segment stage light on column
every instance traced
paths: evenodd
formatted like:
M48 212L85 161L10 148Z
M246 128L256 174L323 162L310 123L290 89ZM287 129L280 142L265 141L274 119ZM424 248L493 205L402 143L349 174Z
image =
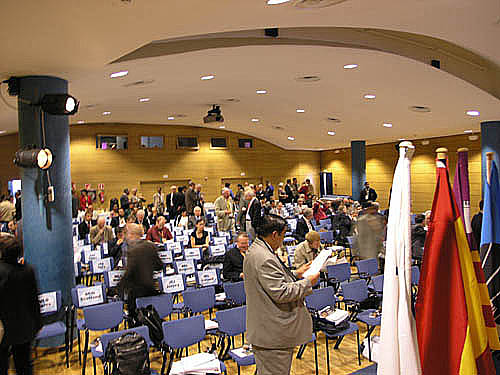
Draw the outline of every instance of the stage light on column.
M49 113L53 115L72 115L77 113L79 105L77 99L67 94L47 94L42 98L41 105L43 111Z
M31 149L22 149L16 152L14 160L14 164L21 167L25 168L29 168L38 167L43 170L48 169L52 164L53 160L53 156L51 151L47 148L43 149L33 148Z

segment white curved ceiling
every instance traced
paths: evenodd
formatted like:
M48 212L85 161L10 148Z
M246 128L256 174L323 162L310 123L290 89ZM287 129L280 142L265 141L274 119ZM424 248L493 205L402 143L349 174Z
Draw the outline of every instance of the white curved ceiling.
M318 149L346 145L350 139L366 139L371 143L405 137L455 134L468 129L478 130L479 121L500 119L498 100L455 78L422 64L398 57L374 52L316 47L249 47L206 51L127 63L130 75L122 80L109 80L108 73L118 68L108 63L150 41L207 33L270 27L324 26L365 27L405 31L441 38L474 51L500 65L499 36L500 4L498 0L475 2L464 0L383 0L376 2L350 0L333 7L313 10L298 9L288 4L268 7L264 0L192 0L188 1L134 0L129 3L118 0L19 1L2 0L0 10L4 17L0 25L2 57L0 61L0 77L7 78L12 75L51 74L70 80L70 91L82 101L82 105L99 103L93 111L82 109L79 118L89 121L166 123L164 116L172 112L188 114L183 124L196 125L208 108L206 104L229 97L238 97L242 102L223 106L227 129L255 135L287 148ZM12 131L17 128L16 114L0 102L0 129ZM120 86L125 81L146 79L149 74L157 81L148 88L125 89ZM321 74L322 80L308 88L293 81L294 75L303 74ZM342 118L335 137L323 136L328 126L323 119L331 114ZM427 105L432 107L431 114L416 114L407 110L408 105ZM358 59L359 69L348 74L341 67L347 60ZM366 104L361 95L363 90L376 90L376 103ZM481 118L469 119L463 112L473 106L481 111ZM213 71L218 77L210 82L199 82L199 75ZM266 85L270 93L263 98L254 94L259 85ZM304 105L307 111L299 120L293 111L296 105ZM392 129L379 128L376 124L387 119L395 124ZM287 132L270 131L266 126L283 124ZM107 106L113 114L106 119L97 114ZM248 119L255 114L263 119L256 127ZM138 96L151 96L151 102L139 105ZM285 139L289 134L297 138L293 143Z

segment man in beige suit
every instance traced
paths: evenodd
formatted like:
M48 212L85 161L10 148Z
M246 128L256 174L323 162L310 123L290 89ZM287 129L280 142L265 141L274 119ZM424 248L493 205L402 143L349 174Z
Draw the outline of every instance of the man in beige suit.
M244 260L243 269L246 295L247 299L247 337L252 346L256 361L258 375L285 375L290 373L294 348L310 341L312 337L312 321L304 301L306 296L312 293L312 286L318 282L319 273L302 279L302 275L310 267L309 263L303 266L294 272L288 269L279 258L276 252L283 242L287 228L287 222L282 218L276 215L266 215L257 231L258 237L249 249Z
M112 228L109 226L105 225L105 216L100 216L97 221L97 225L91 227L90 232L90 240L93 245L102 244L102 243L111 241L114 238Z
M222 195L217 198L214 203L217 220L217 231L229 231L233 230L234 226L234 207L233 202L230 196L230 191L227 187L222 190Z

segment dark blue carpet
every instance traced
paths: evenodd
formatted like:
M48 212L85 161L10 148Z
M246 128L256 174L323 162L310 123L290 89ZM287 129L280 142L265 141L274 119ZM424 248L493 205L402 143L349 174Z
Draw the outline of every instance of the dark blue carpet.
M349 375L376 375L377 373L377 364L373 364L373 365L367 367L352 373Z

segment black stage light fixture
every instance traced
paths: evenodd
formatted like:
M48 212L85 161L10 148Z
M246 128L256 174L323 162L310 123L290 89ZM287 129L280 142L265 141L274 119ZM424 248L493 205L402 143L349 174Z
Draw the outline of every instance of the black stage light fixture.
M77 113L79 105L77 99L70 95L66 94L46 94L42 99L41 104L42 110L53 115L73 115Z
M17 151L15 154L14 163L15 164L20 167L27 168L39 167L40 169L45 170L49 168L52 164L53 160L53 156L51 151L47 148L43 149L29 147Z
M204 123L219 122L224 122L224 119L221 113L220 106L218 105L213 105L212 109L208 111L207 115L203 119Z
M264 30L265 36L269 37L273 37L275 38L279 36L279 29L277 28L267 28L265 29Z

